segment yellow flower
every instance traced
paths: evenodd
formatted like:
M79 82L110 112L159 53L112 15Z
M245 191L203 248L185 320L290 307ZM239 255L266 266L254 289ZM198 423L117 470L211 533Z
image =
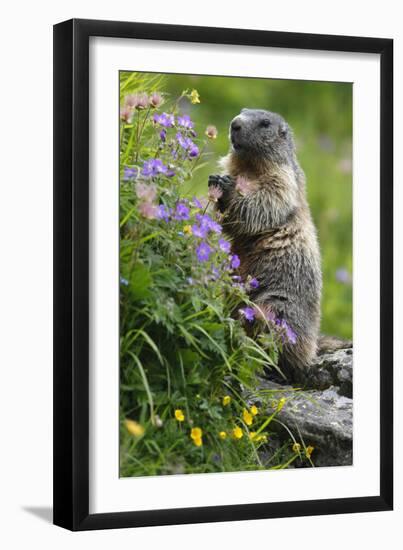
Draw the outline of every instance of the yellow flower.
M253 421L253 416L246 410L248 409L243 409L243 419L246 425L251 426Z
M254 416L256 416L258 413L259 412L257 407L254 405L252 405L250 409L251 414Z
M295 453L299 453L301 448L301 445L298 443L294 443L292 447L292 449Z
M308 446L307 448L306 446L305 454L307 458L310 458L313 451L314 451L314 447L312 446Z
M202 432L201 428L195 427L196 428L192 428L190 436L196 446L199 447L202 445Z
M126 428L130 434L136 437L141 437L144 433L145 432L144 427L134 420L127 419L124 421Z
M242 429L238 426L233 429L232 433L235 439L241 439L243 437L243 433Z
M198 91L195 89L193 89L190 94L190 97L189 95L192 104L196 104L200 103L200 97Z
M284 406L286 402L286 398L284 397L282 397L279 401L277 405L276 411L278 412L281 411L281 410Z
M201 439L203 434L201 428L197 427L193 428L192 427L190 437L194 440Z
M226 439L227 435L228 434L224 431L220 431L222 432L219 432L219 436L222 440Z
M177 421L182 422L185 420L185 416L182 410L180 409L176 409L175 412L175 417Z
M223 406L227 406L231 401L231 397L229 395L225 395L223 398L222 402Z
M186 225L183 227L183 231L186 235L187 234L191 235L192 233L192 226L190 225Z
M261 442L266 442L267 440L267 435L265 434L257 434L257 432L250 432L249 436L252 441Z

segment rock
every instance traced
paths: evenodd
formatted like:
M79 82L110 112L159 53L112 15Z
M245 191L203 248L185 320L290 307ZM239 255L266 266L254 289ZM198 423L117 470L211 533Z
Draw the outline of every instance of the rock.
M339 394L352 398L352 386L353 368L352 364L353 358L353 352L352 348L347 348L325 353L318 357L318 361L310 368L309 372L304 375L304 382L310 387L318 389L324 389L332 385L337 386Z
M305 386L303 389L265 379L261 379L259 390L269 390L275 401L285 396L286 402L283 408L277 413L276 418L290 430L297 441L303 441L306 446L311 445L315 448L312 459L315 466L341 466L352 465L353 421L352 380L352 349L342 349L329 353L323 354L317 362L304 377ZM270 427L276 430L280 445L290 440L290 436L286 429L279 423L273 422ZM273 403L273 407L267 411L270 415L277 403Z

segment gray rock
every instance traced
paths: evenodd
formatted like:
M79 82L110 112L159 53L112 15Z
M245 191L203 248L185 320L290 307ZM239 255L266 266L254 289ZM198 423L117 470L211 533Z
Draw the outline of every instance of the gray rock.
M319 389L324 389L332 385L338 386L338 393L348 397L352 397L353 361L353 351L350 347L349 349L341 349L331 352L325 353L319 357L317 363L311 367L310 371L306 376L306 381L311 387Z
M261 379L259 390L270 391L274 401L283 397L287 398L283 408L277 413L276 418L279 422L273 422L271 427L276 430L280 445L291 438L284 425L290 430L297 441L303 441L306 446L311 445L315 448L312 458L315 466L340 466L352 465L353 421L352 376L352 349L344 349L321 355L317 365L313 366L304 378L305 385L304 389L271 381L267 379ZM272 408L266 412L271 413L276 405L275 401Z

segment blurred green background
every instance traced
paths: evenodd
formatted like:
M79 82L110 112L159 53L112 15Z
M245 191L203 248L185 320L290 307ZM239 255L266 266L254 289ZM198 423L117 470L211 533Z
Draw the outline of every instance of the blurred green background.
M228 127L231 120L244 107L265 109L280 113L293 128L299 162L306 175L308 198L319 236L321 250L324 285L322 307L322 332L347 338L352 338L352 288L351 284L352 262L352 84L342 83L185 75L164 75L160 88L174 100L186 89L198 89L201 103L193 106L185 97L180 103L181 110L187 112L195 122L200 138L207 124L215 125L218 130L217 140L207 143L205 163L196 171L185 192L200 195L206 194L208 174L217 173L217 160L228 152Z

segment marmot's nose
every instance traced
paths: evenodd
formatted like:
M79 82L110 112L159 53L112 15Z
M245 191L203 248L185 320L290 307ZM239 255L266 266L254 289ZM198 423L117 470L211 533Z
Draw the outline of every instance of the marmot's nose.
M235 118L231 123L231 130L235 132L241 130L241 122L239 118Z

